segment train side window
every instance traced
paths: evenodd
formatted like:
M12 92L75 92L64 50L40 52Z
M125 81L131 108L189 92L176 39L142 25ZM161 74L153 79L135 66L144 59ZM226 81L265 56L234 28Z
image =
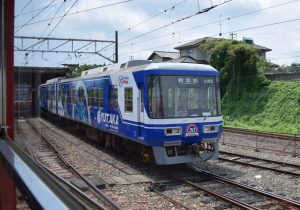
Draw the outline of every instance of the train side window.
M141 99L140 107L141 105L140 110L142 112L144 112L144 89L139 90L141 91L141 98L140 101Z
M97 104L97 89L95 88L92 89L93 101L93 106L95 107L99 106Z
M125 97L124 95L125 103L125 112L133 112L133 91L132 87L127 87L123 90L126 90L124 91Z
M98 106L101 108L103 108L103 88L98 88Z
M118 109L118 90L116 86L111 86L110 88L110 92L109 96L110 100L110 108L113 109Z
M88 89L87 91L88 95L88 106L93 106L93 90L92 89Z
M48 93L47 98L48 102L50 99L50 94L51 94L49 89L48 88Z
M75 88L73 90L73 99L75 104L79 103L78 102L78 94Z
M81 87L79 87L78 92L78 97L79 101L77 102L81 103L84 103L84 89Z
M71 100L71 93L69 88L67 91L67 103L70 104Z
M71 92L71 104L74 104L74 89L72 89Z
M76 90L77 89L72 89L71 94L71 102L72 104L76 104L77 103Z

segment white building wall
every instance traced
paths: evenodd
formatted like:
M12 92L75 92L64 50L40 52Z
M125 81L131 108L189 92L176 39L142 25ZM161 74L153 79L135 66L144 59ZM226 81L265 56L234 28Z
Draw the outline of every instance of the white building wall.
M194 47L192 48L188 48L180 50L180 54L181 58L183 56L190 56L196 60L204 60L208 62L210 61L210 57L212 57L208 54L202 49L198 47Z

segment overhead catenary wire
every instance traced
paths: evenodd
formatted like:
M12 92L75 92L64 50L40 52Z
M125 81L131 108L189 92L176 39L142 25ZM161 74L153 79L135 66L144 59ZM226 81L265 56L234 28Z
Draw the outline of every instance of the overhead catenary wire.
M33 0L30 0L20 11L17 16L16 14L15 17L19 16L23 11L32 1Z
M250 30L261 28L268 27L281 24L293 22L298 21L300 21L300 18L296 18L294 19L293 19L282 21L266 24L257 26L249 27L241 29L234 30L222 33L225 34L223 35L228 34L238 32ZM177 42L173 42L171 43L159 46L149 48L145 49L137 50L138 51L128 52L120 55L118 56L122 56L135 53L141 52L145 51L162 47L171 46L179 43ZM193 41L195 39L192 39L188 40L183 41L185 42ZM214 34L216 35L211 35L212 37L216 37L220 35L218 34Z
M219 4L215 5L213 5L210 7L200 10L197 12L193 14L186 17L182 18L170 23L157 28L140 35L134 37L123 42L119 43L119 46L124 45L122 44L127 43L134 39L136 39L149 34L154 32L160 30L169 26L185 20L193 17L200 14L205 13L218 6L222 5L231 1L233 0L225 0L225 1ZM99 50L100 51L110 47L112 45L109 45Z
M46 9L55 1L57 0L52 0L52 1L35 15L24 24L19 27L18 28L15 32L16 33L22 29L22 28L28 24L39 15Z
M136 24L129 27L127 28L129 29L124 30L119 32L119 34L121 34L129 30L131 30L136 27L143 24L156 17L160 16L160 15L165 13L169 10L175 9L178 6L182 4L187 1L189 0L184 0L168 8L163 10L164 11L159 12L144 20L140 22L136 23Z
M47 36L48 39L50 36L62 21L64 18L74 6L78 1L79 0L76 0L72 5L67 11L65 14L64 12L64 14L54 27ZM28 64L33 58L37 52L38 51L36 51L27 62L26 64ZM39 46L37 50L39 50L42 46L44 43L43 41L40 46Z
M160 36L154 37L147 39L135 42L119 44L119 47L126 45L133 45L142 43L153 40L162 38L184 32L191 30L192 30L215 24L219 24L220 20L216 20L214 21L196 26L195 26L181 30L166 34ZM244 16L253 14L259 12L265 11L266 10L271 9L289 4L300 1L300 0L293 0L291 1L285 2L267 7L249 12L240 14L235 16L224 18L223 17L222 21L226 21L227 19L229 21L233 19L239 18Z
M158 29L157 29L154 31L159 30L168 26L182 21L197 15L207 12L216 7L229 2L233 0L225 0L225 1L221 3L216 5L212 5L211 7L200 10L194 14L191 15L180 19L176 21L169 24L163 26ZM152 18L156 17L157 15L161 14L170 9L174 9L177 5L178 6L186 1L187 0L184 0L173 6L145 20L138 23L131 27L131 28L135 27L144 23ZM98 51L98 52L102 51L107 48L108 48L113 44L111 44L104 47L99 50ZM126 30L122 31L124 32L128 30L128 29ZM138 37L136 37L132 38L134 39ZM144 35L140 35L139 37L142 36ZM129 31L130 29L129 27ZM120 44L122 44L121 42Z
M231 0L225 0L225 1L219 4L213 5L212 6L201 10L193 14L182 18L165 25L159 27L145 33L139 35L120 43L121 44L129 42L134 39L136 39L149 34L157 31L172 25L183 21L193 17L207 12L219 6L227 3L233 1Z
M289 59L296 58L300 58L300 55L295 55L297 56L288 56L280 57L276 57L272 58L272 57L268 59L273 60L277 60L286 59L291 58Z
M164 10L153 15L148 18L129 27L128 28L128 29L123 30L119 32L119 35L125 32L130 31L134 28L145 23L154 18L160 16L160 15L165 13L169 10L174 9L185 2L189 0L184 0L166 9L164 9ZM101 50L108 48L113 44L110 44L100 49L99 51L103 51Z
M19 17L27 14L31 14L31 13L39 11L43 9L44 7L30 11L21 13L15 16L15 17ZM72 0L65 0L62 2L50 5L48 8L52 7L66 3L70 1L74 1Z
M133 0L126 0L118 2L117 2L96 7L87 9L74 12L67 14L67 16L79 14L81 13L90 11L100 9L107 7L108 7L120 4L127 3L131 1L135 1ZM40 23L51 20L53 18L48 18L46 19L40 20L35 22L23 24L24 25L16 26L15 28L25 27L26 26L35 24ZM63 16L58 16L53 19L56 19L60 18Z
M54 19L54 18L60 10L62 8L63 4L60 5L60 6L56 11L53 17L47 25L44 30L39 37L42 37L45 32L51 25L51 24Z
M293 1L289 1L273 5L267 7L252 11L240 14L230 17L225 18L221 21L229 20L227 21L234 19L249 15L253 14L267 10L279 7L290 4L296 2L300 1L298 0L291 0ZM174 35L175 33L179 33L195 29L203 27L214 24L218 24L219 22L219 20L218 20L208 23L197 26L192 27L181 30L171 33L156 37L140 41L141 42L122 44L120 44L119 47L125 45L131 44L136 44L148 41L155 39L158 39L167 36ZM170 44L159 46L157 47L163 47L178 44L178 42L175 42ZM99 50L100 51L109 49L110 46L107 46ZM251 30L251 28L247 28L245 29L241 29L237 31L233 31L236 32L244 30ZM234 32L225 32L227 33L222 33L225 34L229 34ZM90 56L86 58L82 58L81 60L88 59ZM133 52L126 53L126 55L131 53L135 53L135 51ZM261 27L267 27L265 26L258 26ZM123 56L123 54L119 55L122 56ZM156 48L152 48L150 49L154 49Z

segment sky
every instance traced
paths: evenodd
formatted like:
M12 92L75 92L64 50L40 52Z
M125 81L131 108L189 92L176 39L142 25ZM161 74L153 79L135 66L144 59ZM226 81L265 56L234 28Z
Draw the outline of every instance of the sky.
M227 38L232 38L231 32L235 40L241 40L245 37L253 38L254 43L272 49L272 51L267 53L267 61L281 65L289 65L293 63L300 63L300 0L230 0L183 0L59 0L15 0L15 36L45 37L106 40L114 41L115 30L119 32L119 62L123 63L132 59L147 59L153 51L176 51L174 47L196 39L208 36ZM19 52L15 50L15 66L45 66L52 67L64 64L109 64L109 61L98 55L85 54ZM99 43L97 49L103 56L113 59L114 47L104 43ZM26 40L22 42L17 38L14 45L17 50L22 44L24 48L32 46L33 42ZM42 43L28 49L38 49L42 50L47 48L47 43ZM203 14L193 15L212 6L217 6ZM70 50L70 46L64 45L57 50ZM94 46L89 45L82 50L93 50ZM83 43L74 46L75 49L81 47ZM63 42L52 42L57 45Z

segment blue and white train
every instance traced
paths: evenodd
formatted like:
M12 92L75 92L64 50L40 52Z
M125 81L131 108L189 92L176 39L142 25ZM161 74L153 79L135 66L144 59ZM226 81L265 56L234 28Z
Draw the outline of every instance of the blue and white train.
M103 140L122 147L125 139L129 143L134 142L140 148L148 148L154 157L157 164L164 165L191 162L202 160L217 159L219 154L218 143L222 130L222 120L220 104L219 71L208 65L175 63L158 63L135 61L131 61L125 64L103 67L85 71L79 77L71 78L57 78L49 80L40 86L40 106L42 111L50 112L55 115L84 124L89 128L88 134L95 131L99 139L99 132Z

